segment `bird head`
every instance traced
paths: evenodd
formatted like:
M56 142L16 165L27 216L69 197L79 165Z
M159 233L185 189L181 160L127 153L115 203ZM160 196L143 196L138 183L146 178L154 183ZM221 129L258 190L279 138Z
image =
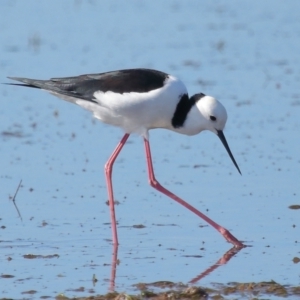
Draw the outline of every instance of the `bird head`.
M195 104L199 111L202 117L202 122L203 130L208 130L214 133L218 136L228 153L233 163L237 169L240 174L241 174L240 170L232 154L225 137L223 131L226 124L227 118L227 113L225 108L219 101L214 98L210 96L202 96Z

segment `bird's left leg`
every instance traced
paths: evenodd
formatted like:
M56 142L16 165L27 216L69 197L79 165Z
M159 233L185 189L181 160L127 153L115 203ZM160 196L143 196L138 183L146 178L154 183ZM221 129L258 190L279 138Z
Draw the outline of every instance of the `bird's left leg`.
M221 233L226 240L231 243L237 248L240 248L245 247L242 243L233 236L228 230L216 223L201 212L179 197L172 193L161 185L156 179L154 173L151 154L149 142L145 137L144 139L144 143L145 147L148 170L149 183L152 187L171 198L191 211L203 219Z

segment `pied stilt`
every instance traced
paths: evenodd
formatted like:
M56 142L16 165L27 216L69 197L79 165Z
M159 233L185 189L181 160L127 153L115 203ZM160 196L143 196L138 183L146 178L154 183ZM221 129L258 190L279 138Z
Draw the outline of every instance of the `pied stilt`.
M156 70L146 69L128 69L96 74L90 74L73 77L55 78L48 80L39 80L15 77L8 77L23 84L11 84L42 89L56 96L69 102L74 103L92 112L94 117L108 124L120 127L124 130L125 134L105 165L105 170L108 192L114 245L118 244L117 230L112 182L112 170L114 162L132 132L143 136L148 169L149 182L151 186L187 208L203 219L221 233L228 242L232 243L235 247L240 248L245 246L227 230L216 223L188 203L166 189L156 180L153 169L148 133L150 129L163 128L187 135L195 135L204 130L208 130L214 133L219 137L237 170L241 173L228 145L223 132L227 119L227 112L223 105L214 98L200 93L189 97L186 87L180 80L173 76Z

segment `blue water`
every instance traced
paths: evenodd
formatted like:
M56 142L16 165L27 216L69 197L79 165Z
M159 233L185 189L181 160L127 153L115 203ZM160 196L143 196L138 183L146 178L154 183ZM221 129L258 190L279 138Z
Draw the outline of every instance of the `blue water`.
M300 204L299 193L300 149L298 143L300 127L300 72L300 42L299 1L154 1L19 1L1 1L0 16L0 82L8 82L7 76L39 78L61 77L135 67L155 68L178 76L185 82L191 94L201 92L217 97L226 107L229 115L225 135L243 174L239 175L219 140L208 131L194 137L183 136L164 130L150 131L155 171L161 183L228 229L238 238L251 246L242 250L227 263L200 280L197 284L207 287L215 283L273 281L286 285L299 285L299 266L291 260L300 256L299 210L290 210L289 205ZM3 298L38 298L63 293L69 297L109 292L110 288L112 252L110 223L103 166L123 134L119 129L110 127L92 119L90 113L38 90L0 85L0 195L1 201L0 224L0 293ZM218 261L231 246L215 231L201 220L148 186L142 138L132 135L116 163L113 176L115 197L121 204L116 207L119 226L119 248L115 284L115 291L135 292L134 283L164 280L187 283ZM16 199L23 221L19 217L11 199L21 179L22 185ZM51 258L25 259L26 254L60 256ZM131 227L140 224L144 225L143 230ZM99 280L93 285L93 274ZM35 289L35 294L23 293ZM75 290L84 287L84 293Z

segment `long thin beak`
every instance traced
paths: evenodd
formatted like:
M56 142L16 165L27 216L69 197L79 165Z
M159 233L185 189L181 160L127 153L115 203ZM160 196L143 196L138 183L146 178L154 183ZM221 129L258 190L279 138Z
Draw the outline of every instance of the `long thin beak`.
M217 130L217 134L221 141L228 153L232 161L240 174L242 175L240 170L232 154L225 137L223 131L221 130Z

